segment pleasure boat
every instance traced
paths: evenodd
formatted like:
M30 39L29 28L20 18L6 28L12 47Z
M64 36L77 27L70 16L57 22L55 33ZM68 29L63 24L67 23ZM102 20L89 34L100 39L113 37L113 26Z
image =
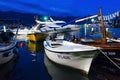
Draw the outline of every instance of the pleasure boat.
M47 31L43 31L40 29L44 26L42 24L38 23L30 29L27 35L28 39L31 41L41 41L45 39L46 36L45 32Z
M17 41L16 38L17 35L13 35L15 34L11 31L6 29L4 25L4 29L1 29L0 32L0 64L2 64L6 63L11 60L14 56L14 54L16 50Z
M30 29L29 29L25 27L26 28L19 28L18 35L27 35ZM16 33L17 28L15 29L11 29L11 30L15 35Z
M56 63L70 67L77 69L81 71L85 74L88 74L89 72L90 67L93 59L95 55L97 55L99 53L99 49L98 47L94 47L80 44L77 44L69 41L63 40L63 37L61 36L58 37L58 35L56 39L55 37L55 41L48 39L50 38L46 38L45 42L44 40L44 46L45 52L48 58L52 61Z
M67 29L63 29L60 25L57 25L57 23L64 23L64 21L56 21L52 20L52 17L51 19L50 17L51 21L47 20L49 21L39 21L38 19L34 20L36 21L36 25L32 27L30 31L29 30L27 37L28 35L29 40L34 41L40 41L45 39L46 35L46 33L51 33L56 32L60 31L59 32Z
M42 42L38 42L28 41L28 50L34 53L41 52L42 52L43 48L43 43Z
M52 32L62 32L62 31L69 31L69 30L76 31L79 30L80 27L80 25L77 25L77 24L70 24L71 22L68 22L68 23L64 21L61 20L54 20L50 17L50 20L48 20L43 22L43 21L41 21L37 19L35 20L37 24L41 24L44 25L45 27L40 28L41 31L45 31L50 33L52 33ZM73 21L72 22L73 22Z
M120 58L120 44L119 40L115 40L114 38L114 40L110 38L111 39L107 39L107 35L105 25L104 27L104 22L102 14L102 9L100 9L100 14L95 15L97 16L92 16L82 19L81 19L77 21L75 22L77 22L90 19L98 17L100 17L100 23L101 21L100 26L102 30L102 31L98 33L101 33L101 37L100 35L101 39L99 40L92 39L92 41L91 42L85 41L87 42L83 42L83 39L79 38L78 41L79 39L78 43L79 42L82 44L88 45L89 46L100 47L105 55L106 55L111 58ZM111 34L108 35L111 36ZM96 32L95 33L96 35Z
M31 33L30 35L30 33L27 35L29 40L32 41L42 41L46 38L46 34L41 32L42 33L38 32L40 33L34 32L36 33Z

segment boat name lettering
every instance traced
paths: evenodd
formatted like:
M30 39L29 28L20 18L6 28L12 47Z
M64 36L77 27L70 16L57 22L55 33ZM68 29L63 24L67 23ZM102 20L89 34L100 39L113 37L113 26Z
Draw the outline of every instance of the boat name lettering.
M109 55L116 55L116 53L114 52L104 52L104 54Z
M70 59L70 57L68 56L58 55L57 54L58 58L63 59Z

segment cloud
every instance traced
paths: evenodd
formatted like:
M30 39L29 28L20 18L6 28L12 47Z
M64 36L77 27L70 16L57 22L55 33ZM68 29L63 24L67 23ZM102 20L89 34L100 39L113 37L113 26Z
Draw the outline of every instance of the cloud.
M106 14L110 14L115 12L116 11L120 10L119 3L120 5L120 1L116 1L116 2L113 0L110 1L108 0L103 1L105 0L0 0L0 11L15 11L25 13L35 13L44 15L48 15L63 16L73 16L90 15L99 13L99 8L102 7L103 9L103 13Z

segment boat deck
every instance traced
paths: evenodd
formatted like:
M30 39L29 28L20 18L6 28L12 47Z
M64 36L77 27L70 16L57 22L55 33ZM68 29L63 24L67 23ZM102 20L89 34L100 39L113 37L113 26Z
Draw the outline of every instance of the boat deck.
M87 51L91 51L99 49L98 48L85 45L72 43L73 42L64 41L61 43L51 42L47 42L45 43L49 46L46 47L50 49L49 50L61 52L74 52Z
M109 43L104 44L100 43L88 43L87 45L91 46L100 47L105 50L120 50L120 43L115 42L111 42Z

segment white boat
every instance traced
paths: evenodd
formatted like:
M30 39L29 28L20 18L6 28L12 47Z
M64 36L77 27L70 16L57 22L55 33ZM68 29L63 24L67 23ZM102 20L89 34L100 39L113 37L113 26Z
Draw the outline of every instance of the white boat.
M120 38L111 38L107 37L107 40L110 42L120 42Z
M30 35L30 33L27 35L29 40L32 41L42 41L46 38L46 34L41 32L42 33L38 32L40 33L34 32L36 33L31 33Z
M35 20L37 24L30 29L27 35L29 40L34 41L40 41L45 39L47 33L54 33L59 31L60 32L64 30L66 31L66 28L62 28L61 26L56 24L57 23L63 23L63 21L40 21L36 19L37 20Z
M30 29L26 28L19 28L18 35L27 35ZM11 32L12 30L15 35L16 33L17 28L15 29L11 29Z
M17 40L16 39L16 35L14 35L14 33L9 30L3 29L5 30L0 30L0 64L2 64L6 63L11 60L14 56L14 53L16 49Z
M79 25L66 23L65 21L59 20L53 20L50 16L50 20L44 21L45 22L37 20L36 21L35 19L36 23L44 25L45 27L40 28L41 31L54 32L62 32L64 30L65 31L72 30L76 30L74 31L79 30L80 26Z
M115 38L117 39L114 38L109 39L114 42L120 42L120 38Z
M60 39L56 39L56 41L54 41L48 40L44 41L44 46L45 52L48 58L52 61L59 64L71 67L77 69L81 70L82 71L86 74L88 74L92 61L95 55L97 55L99 52L98 48L96 47L89 46L80 44L78 44L71 42L63 40L59 38Z

